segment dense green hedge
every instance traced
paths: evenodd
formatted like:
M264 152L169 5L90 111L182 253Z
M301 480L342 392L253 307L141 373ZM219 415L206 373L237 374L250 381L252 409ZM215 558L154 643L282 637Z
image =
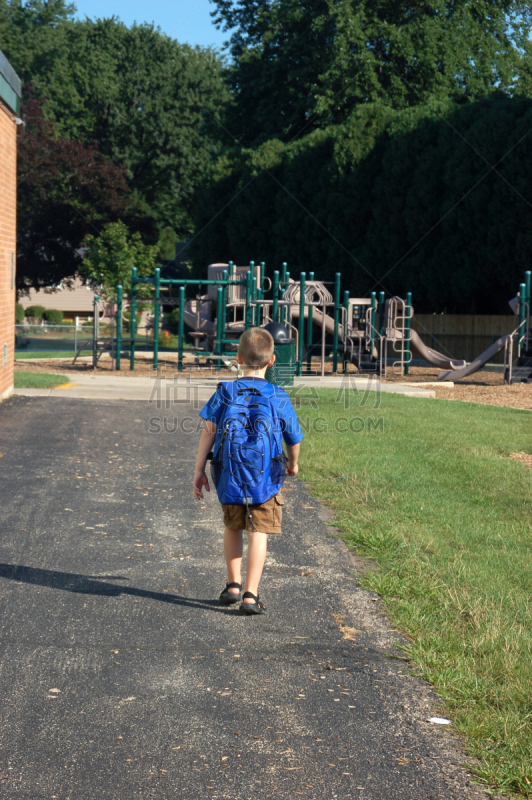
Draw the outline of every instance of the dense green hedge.
M316 132L287 146L273 139L254 151L244 151L218 164L216 177L198 199L196 234L192 247L196 275L204 275L207 263L232 259L239 265L264 259L270 272L287 260L293 277L301 270L314 270L317 277L330 281L337 270L342 273L343 286L356 296L380 289L403 295L411 289L417 311L478 312L507 312L507 301L515 295L532 251L530 220L532 192L532 99L512 99L500 93L466 106L436 105L398 111L381 106L360 106L347 124Z
M41 321L46 309L41 305L34 305L26 308L25 314L26 318L36 321Z
M56 309L46 309L44 312L43 317L45 321L52 325L61 325L63 322L63 311Z

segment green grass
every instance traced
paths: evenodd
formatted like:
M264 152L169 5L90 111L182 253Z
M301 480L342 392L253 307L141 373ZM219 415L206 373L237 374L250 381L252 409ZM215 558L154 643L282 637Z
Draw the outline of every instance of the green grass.
M73 358L75 354L75 351L39 351L27 352L15 352L15 360L36 359L63 358ZM91 356L93 351L88 351Z
M45 373L38 373L22 371L14 371L14 384L15 388L52 388L70 382L67 377L60 375Z
M532 452L532 412L482 405L384 395L379 409L370 408L376 398L370 394L366 408L347 409L335 402L336 390L321 390L318 410L304 404L298 413L303 422L314 419L314 427L333 425L336 418L359 419L352 427L365 429L359 433L319 432L311 427L303 444L300 476L309 483L314 494L333 508L346 543L361 555L373 557L379 566L360 581L381 596L392 621L410 640L405 649L423 677L433 684L444 703L440 711L451 718L457 731L463 735L468 751L481 762L475 772L481 781L504 792L532 798L532 469L507 457L514 452Z

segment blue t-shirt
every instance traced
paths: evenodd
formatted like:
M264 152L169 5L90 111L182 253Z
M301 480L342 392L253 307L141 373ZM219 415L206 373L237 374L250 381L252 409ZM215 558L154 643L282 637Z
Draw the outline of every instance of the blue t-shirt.
M280 426L280 432L287 445L294 445L302 442L303 434L299 422L288 395L282 388L274 385L262 378L239 378L241 379L219 383L216 393L215 393L199 413L201 417L218 425L229 402L237 391L245 387L253 387L259 390L263 396L270 398L275 407Z

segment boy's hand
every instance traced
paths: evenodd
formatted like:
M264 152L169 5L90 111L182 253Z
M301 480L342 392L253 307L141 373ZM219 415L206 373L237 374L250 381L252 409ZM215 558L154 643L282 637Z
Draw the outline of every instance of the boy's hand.
M195 497L198 500L203 499L204 497L202 489L205 487L206 491L210 492L210 487L208 479L206 473L202 470L195 473L193 485L193 489Z
M299 470L298 464L296 464L291 466L287 465L286 471L288 476L295 476L298 474L298 470Z

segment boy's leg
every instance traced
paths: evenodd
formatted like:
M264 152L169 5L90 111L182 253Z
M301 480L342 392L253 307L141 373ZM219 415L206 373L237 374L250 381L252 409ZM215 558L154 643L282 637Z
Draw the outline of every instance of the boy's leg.
M268 534L258 531L247 531L248 543L246 565L246 580L245 591L248 591L258 597L258 589L262 574L267 552L267 544ZM244 598L244 603L255 603L251 598Z
M235 582L241 584L242 556L243 549L242 542L242 531L225 527L224 536L224 552L226 561L228 578L228 583ZM232 587L227 591L238 595L239 591L236 587Z

